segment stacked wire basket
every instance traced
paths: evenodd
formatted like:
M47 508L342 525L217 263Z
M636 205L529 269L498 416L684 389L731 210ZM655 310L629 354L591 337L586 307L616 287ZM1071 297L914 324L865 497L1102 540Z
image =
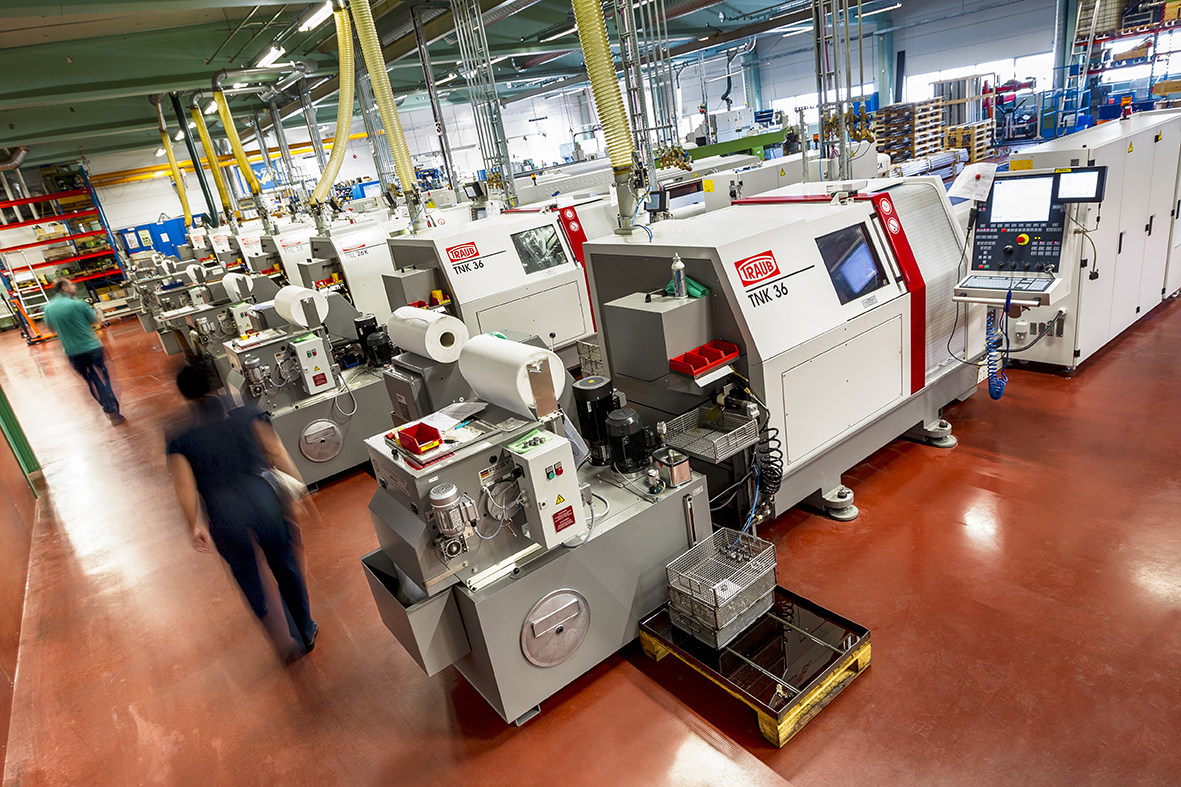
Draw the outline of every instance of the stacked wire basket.
M714 649L724 648L771 608L774 594L776 558L773 544L751 535L723 528L698 544L666 567L669 592L669 613L672 624Z

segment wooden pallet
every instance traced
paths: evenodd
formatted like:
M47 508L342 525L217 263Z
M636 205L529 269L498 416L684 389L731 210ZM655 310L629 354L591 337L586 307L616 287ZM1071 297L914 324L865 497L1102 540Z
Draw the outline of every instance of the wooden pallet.
M760 730L767 741L781 748L871 664L870 631L779 587L775 587L776 601L771 611L762 617L730 646L741 647L744 637L757 635L759 626L775 627L774 614L786 605L823 619L824 625L846 630L850 644L824 668L798 687L785 678L778 687L768 678L757 677L762 683L759 691L754 690L754 682L739 683L710 663L710 654L716 654L720 664L721 652L711 650L688 635L672 627L665 607L640 622L641 645L645 654L657 661L671 654L752 709L757 716ZM776 692L769 701L764 699L767 688L776 687ZM800 637L799 630L784 629L785 636ZM799 690L795 696L787 692Z

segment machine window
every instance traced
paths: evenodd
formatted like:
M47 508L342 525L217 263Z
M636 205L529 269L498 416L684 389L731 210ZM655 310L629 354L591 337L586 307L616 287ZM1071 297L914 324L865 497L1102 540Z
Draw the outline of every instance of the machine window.
M817 238L816 242L842 305L875 291L889 283L886 275L870 244L863 225L857 224Z
M521 261L522 266L526 274L533 274L559 266L568 262L564 249L558 236L556 228L551 224L510 235Z

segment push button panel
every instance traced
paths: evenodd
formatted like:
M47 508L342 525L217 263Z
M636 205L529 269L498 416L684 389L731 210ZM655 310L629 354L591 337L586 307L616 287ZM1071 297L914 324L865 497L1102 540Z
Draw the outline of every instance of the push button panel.
M1033 223L992 223L989 214L990 206L986 205L980 209L977 226L974 232L971 271L990 272L1034 272L1055 273L1059 271L1061 250L1064 237L1065 209L1062 204L1052 204L1048 221Z

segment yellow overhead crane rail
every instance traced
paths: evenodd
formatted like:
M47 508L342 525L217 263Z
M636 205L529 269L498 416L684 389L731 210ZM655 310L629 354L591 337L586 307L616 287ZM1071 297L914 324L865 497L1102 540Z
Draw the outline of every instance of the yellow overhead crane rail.
M97 187L106 188L146 180L168 174L170 170L168 164L121 170L91 175L91 183ZM218 165L223 168L234 166L236 161L233 155L218 156ZM289 147L292 152L310 151L313 146L309 143L293 143ZM196 171L190 160L178 161L179 168L183 171L191 172ZM278 147L268 147L268 157L272 159L281 158ZM368 138L364 131L349 135L348 141ZM262 157L259 153L248 154L247 159L252 162L262 161ZM335 142L335 137L324 139L322 143L331 148ZM208 170L209 164L207 157L201 157L201 165Z

